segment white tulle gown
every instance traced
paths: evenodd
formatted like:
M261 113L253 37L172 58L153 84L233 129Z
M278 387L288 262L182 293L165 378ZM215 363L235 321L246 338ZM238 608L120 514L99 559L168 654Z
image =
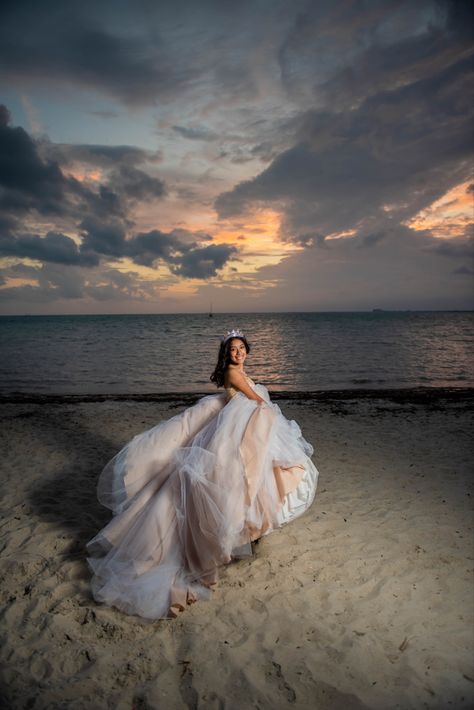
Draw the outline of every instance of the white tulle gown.
M87 561L92 571L91 590L96 600L147 620L173 617L196 599L206 597L217 580L218 567L251 552L251 542L299 516L310 506L315 495L318 473L310 458L314 448L303 438L297 422L286 420L277 404L271 402L267 389L247 378L250 385L266 402L262 405L231 388L220 394L205 396L181 413L134 437L103 469L98 482L98 500L113 511L114 517L87 545Z

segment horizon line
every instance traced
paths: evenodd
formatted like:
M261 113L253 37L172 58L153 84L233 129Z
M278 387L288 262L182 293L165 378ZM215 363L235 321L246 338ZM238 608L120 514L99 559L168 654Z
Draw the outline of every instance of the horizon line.
M284 311L280 310L270 311L231 311L213 312L211 317L227 315L250 315L293 314L297 313L308 314L329 314L352 313L366 313L370 314L385 313L474 313L474 308L467 309L445 308L436 308L432 309L420 308L374 308L370 309L342 310L294 310ZM179 312L135 312L129 313L125 312L117 313L13 313L0 313L0 318L23 317L64 317L129 316L173 316L177 315L210 316L209 311L181 311Z

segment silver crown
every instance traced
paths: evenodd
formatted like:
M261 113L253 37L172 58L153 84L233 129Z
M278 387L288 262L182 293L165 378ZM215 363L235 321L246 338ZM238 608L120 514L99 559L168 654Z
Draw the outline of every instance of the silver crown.
M233 329L230 331L228 331L226 335L221 339L222 343L226 342L227 340L231 338L238 337L240 338L245 337L243 332L241 330L237 329Z

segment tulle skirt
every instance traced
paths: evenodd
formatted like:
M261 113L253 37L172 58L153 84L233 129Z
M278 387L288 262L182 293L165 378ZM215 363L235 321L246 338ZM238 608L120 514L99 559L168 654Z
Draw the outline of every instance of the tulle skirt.
M310 458L314 449L302 436L299 425L285 418L263 385L255 385L255 390L267 402L261 406L240 393L227 402L224 394L206 396L179 414L134 437L105 467L98 478L98 500L113 511L113 518L87 545L87 561L92 572L91 589L96 600L148 621L171 617L199 598L206 598L217 580L218 568L235 558L252 553L250 543L302 514L311 504L315 495L318 473Z

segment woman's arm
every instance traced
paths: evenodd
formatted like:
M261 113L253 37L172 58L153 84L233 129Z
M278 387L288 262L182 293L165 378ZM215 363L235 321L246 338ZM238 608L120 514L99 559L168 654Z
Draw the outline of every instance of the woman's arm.
M230 385L244 394L250 399L257 401L259 403L263 403L266 401L256 393L249 385L247 380L243 374L237 370L229 368L228 373L228 380Z

